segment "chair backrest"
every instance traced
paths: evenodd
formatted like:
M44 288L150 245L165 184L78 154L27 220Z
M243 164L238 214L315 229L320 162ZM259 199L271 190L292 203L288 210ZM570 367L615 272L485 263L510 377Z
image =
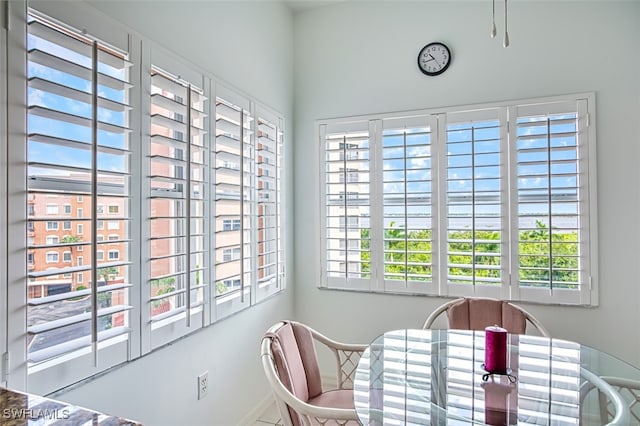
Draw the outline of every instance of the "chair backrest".
M284 386L299 400L306 402L322 393L321 377L312 335L309 329L298 323L285 321L271 328L265 335L264 339L268 339L268 346L274 363L277 377ZM303 424L303 420L293 408L288 406L288 412L292 424L297 426Z
M491 298L463 298L453 300L442 305L433 312L424 323L423 328L430 329L437 317L446 312L450 329L476 330L484 330L486 326L498 325L506 329L509 333L520 334L526 334L527 322L531 323L542 336L551 337L548 331L537 319L520 307L505 301Z

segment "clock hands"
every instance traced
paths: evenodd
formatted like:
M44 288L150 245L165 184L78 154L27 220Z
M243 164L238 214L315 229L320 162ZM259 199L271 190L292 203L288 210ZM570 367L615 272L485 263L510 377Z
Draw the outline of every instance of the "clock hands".
M431 61L434 61L439 68L441 66L435 58L430 54L428 54L428 58L429 57L432 59L428 59L423 62L426 63Z

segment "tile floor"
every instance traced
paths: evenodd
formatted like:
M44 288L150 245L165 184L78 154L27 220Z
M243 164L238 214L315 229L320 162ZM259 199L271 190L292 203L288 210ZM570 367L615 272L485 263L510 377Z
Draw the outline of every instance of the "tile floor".
M265 426L269 425L282 426L283 424L275 403L273 403L263 412L253 426Z

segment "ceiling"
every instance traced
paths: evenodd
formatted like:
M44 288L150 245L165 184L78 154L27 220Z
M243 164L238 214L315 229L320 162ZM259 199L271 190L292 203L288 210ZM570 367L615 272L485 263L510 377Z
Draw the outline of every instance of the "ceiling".
M330 5L341 2L345 1L347 0L283 0L284 2L294 13L316 8Z

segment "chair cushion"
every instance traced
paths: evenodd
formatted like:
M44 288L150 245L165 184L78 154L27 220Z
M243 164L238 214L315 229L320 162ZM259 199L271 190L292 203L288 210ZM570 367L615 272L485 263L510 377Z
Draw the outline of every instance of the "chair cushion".
M336 408L351 409L355 409L353 391L352 389L335 389L322 393L308 401L309 404L324 407Z
M475 330L484 330L486 326L498 325L506 329L509 333L520 334L524 334L526 330L526 319L524 314L520 310L506 302L500 300L465 298L458 303L452 306L447 310L447 314L450 328L454 329Z
M310 399L308 402L313 405L332 408L355 409L352 389L335 389L322 393L314 398ZM311 419L311 424L314 426L318 425L327 426L357 425L361 424L356 421L349 421L345 423L342 421L328 420L320 422L315 419Z
M277 374L287 389L299 399L306 402L322 393L322 388L319 368L313 338L309 329L299 324L286 322L276 332L271 334L272 342L271 346ZM301 417L289 406L289 412L292 422L297 426L303 423Z

